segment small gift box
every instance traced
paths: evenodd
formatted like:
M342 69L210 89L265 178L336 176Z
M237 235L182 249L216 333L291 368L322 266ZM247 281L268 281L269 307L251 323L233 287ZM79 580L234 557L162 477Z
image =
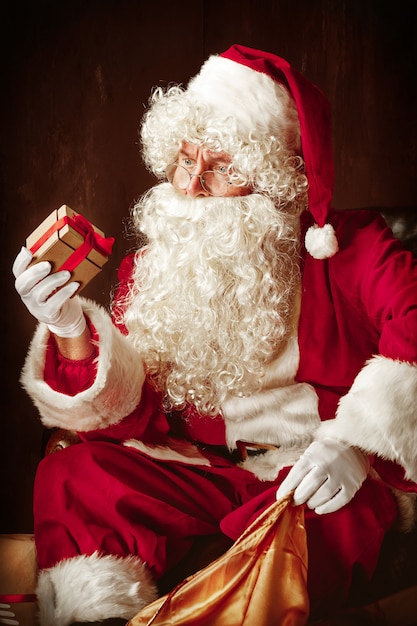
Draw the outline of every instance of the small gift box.
M52 266L52 271L67 270L71 272L73 280L80 283L79 291L101 270L111 254L114 238L105 236L103 232L93 225L84 217L64 204L59 209L55 209L26 239L26 246L33 255L33 264L42 261L49 261Z

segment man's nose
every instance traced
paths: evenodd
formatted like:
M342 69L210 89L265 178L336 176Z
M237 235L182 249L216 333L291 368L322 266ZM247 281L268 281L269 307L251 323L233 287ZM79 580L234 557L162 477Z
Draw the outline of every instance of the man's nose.
M206 169L204 164L198 164L191 175L191 178L188 186L186 189L186 194L193 197L204 196L209 196L208 192L204 188L201 183L201 176Z

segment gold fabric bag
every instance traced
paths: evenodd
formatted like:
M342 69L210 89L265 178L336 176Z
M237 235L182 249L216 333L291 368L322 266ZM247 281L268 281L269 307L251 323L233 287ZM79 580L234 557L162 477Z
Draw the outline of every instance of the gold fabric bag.
M291 505L292 494L269 506L242 534L228 551L199 572L187 578L170 592L147 606L130 621L127 626L215 626L305 626L308 620L309 604L307 589L307 547L304 520L304 507Z

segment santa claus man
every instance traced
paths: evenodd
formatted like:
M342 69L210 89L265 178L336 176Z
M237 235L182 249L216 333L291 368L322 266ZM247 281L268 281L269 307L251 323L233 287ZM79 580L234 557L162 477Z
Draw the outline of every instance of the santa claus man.
M344 604L354 584L372 576L384 535L395 522L411 526L417 484L417 364L417 270L411 254L404 250L378 215L368 212L338 212L331 208L333 176L329 106L323 94L279 56L236 45L220 55L211 56L186 88L155 89L141 129L145 164L161 180L136 204L131 221L143 245L120 266L120 283L109 314L92 301L73 295L78 286L64 270L51 274L47 261L28 267L32 255L24 248L14 263L17 292L39 323L23 370L22 383L39 410L45 426L76 430L82 442L43 459L37 472L34 497L35 534L40 570L38 593L42 626L59 626L114 617L128 619L157 595L159 583L192 549L198 536L222 533L233 540L276 498L294 490L294 503L305 503L309 562L308 587L313 617ZM252 453L243 461L236 453L243 440Z

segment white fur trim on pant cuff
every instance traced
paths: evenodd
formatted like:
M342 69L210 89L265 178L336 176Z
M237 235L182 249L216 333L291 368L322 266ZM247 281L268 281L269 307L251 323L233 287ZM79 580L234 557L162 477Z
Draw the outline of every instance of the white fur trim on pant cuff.
M322 228L315 224L308 229L305 236L305 245L307 250L312 257L319 260L332 257L338 252L338 244L335 232L333 226L330 224L325 224Z
M73 622L97 621L113 617L130 619L145 606L157 598L157 590L145 565L140 558L134 556L123 558L112 556L99 556L97 552L89 556L80 556L62 561L53 567L40 572L38 581L37 594L39 606L39 621L41 626L67 626Z

